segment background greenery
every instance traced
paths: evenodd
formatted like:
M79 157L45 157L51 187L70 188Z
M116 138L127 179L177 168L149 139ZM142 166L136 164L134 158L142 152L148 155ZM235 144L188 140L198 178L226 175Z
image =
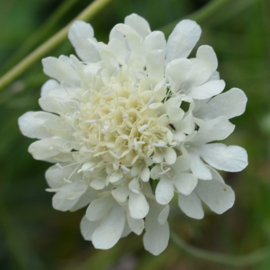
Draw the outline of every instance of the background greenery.
M52 194L45 192L46 185L44 173L49 164L32 159L27 149L32 140L24 137L20 134L17 123L18 117L27 111L39 111L38 102L41 84L47 81L39 61L19 79L0 93L0 264L0 269L33 270L53 269L82 270L131 270L135 269L180 270L198 270L235 269L231 266L209 262L193 257L171 244L160 256L155 257L143 250L142 237L132 235L122 240L113 248L107 251L95 250L90 242L84 241L80 235L79 224L85 210L63 213L54 210L51 205ZM205 218L200 221L193 220L180 213L177 207L172 207L170 218L171 227L181 238L195 246L208 250L236 255L248 253L262 247L270 247L270 129L269 90L270 80L269 5L266 0L228 0L220 9L198 21L204 30L199 45L208 44L214 47L219 59L219 70L227 85L226 89L238 87L244 90L249 99L246 114L231 121L237 126L235 133L225 142L245 147L249 154L249 167L242 172L235 174L224 174L225 181L236 191L236 201L233 208L221 216L208 212ZM67 0L63 1L47 0L10 0L0 2L0 61L1 75L25 56L32 50L62 28L89 4L88 0ZM91 21L98 39L107 42L109 30L118 22L122 22L125 16L134 12L148 19L152 29L159 29L166 25L189 15L209 2L205 0L115 0ZM75 53L67 40L46 56ZM270 256L258 264L236 269L270 270Z

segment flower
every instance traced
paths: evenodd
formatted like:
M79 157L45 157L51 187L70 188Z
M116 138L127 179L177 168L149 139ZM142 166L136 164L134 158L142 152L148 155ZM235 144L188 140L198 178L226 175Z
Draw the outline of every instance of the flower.
M87 206L86 213L81 222L81 231L84 239L91 241L96 248L109 249L131 232L139 235L145 230L143 241L146 250L155 255L159 254L167 247L169 236L169 226L167 220L169 213L169 203L176 194L180 209L190 217L199 219L204 216L201 200L213 211L220 214L232 207L235 195L232 189L226 185L216 169L233 172L242 171L247 165L247 154L243 148L236 146L228 146L215 142L226 138L234 131L234 125L228 120L245 112L247 98L242 90L234 88L221 95L226 85L219 77L217 70L218 62L214 51L210 46L204 45L199 47L195 58L187 59L200 37L201 29L195 21L183 20L174 29L167 42L162 31L151 31L148 22L136 14L125 17L125 24L118 24L111 30L108 44L96 41L91 25L81 21L76 22L70 27L69 38L80 60L75 55L45 58L42 62L45 74L52 78L43 85L39 104L44 111L36 112L28 112L19 118L19 126L22 133L31 138L40 139L30 145L29 151L35 159L56 163L47 170L45 177L49 186L48 191L55 192L53 199L53 208L62 211L73 211Z

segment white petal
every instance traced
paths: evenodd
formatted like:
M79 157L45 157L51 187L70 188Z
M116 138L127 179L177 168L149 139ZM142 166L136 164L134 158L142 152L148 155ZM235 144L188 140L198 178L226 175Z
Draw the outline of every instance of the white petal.
M178 191L179 192L185 195L189 195L195 188L197 184L198 180L198 178L192 174L188 173L180 173L182 174L178 174L176 179L174 179L174 184L175 186Z
M95 248L102 249L106 250L112 247L117 243L121 236L124 229L125 223L125 215L123 210L121 206L117 205L115 205L109 214L102 221L100 225L95 231L92 236L92 242Z
M187 57L196 44L200 37L201 33L201 29L199 25L195 22L190 20L182 20L182 21L178 23L169 37L167 45L167 54L166 61L169 62L173 60L174 59Z
M31 138L35 138L42 139L51 137L52 135L48 130L44 124L44 123L48 121L48 122L52 121L53 122L58 122L59 118L58 116L49 113L43 112L34 112L30 111L22 115L18 120L19 127L23 135L28 137Z
M199 110L194 113L195 117L206 120L211 120L221 116L223 116L229 119L240 115L244 113L246 107L247 99L246 95L245 94L242 90L236 88L232 88L232 89L226 92L215 97L208 102L203 104L204 105L200 106Z
M127 237L132 231L130 228L128 223L126 221L125 224L121 237L122 238Z
M204 160L212 166L220 170L222 170L232 172L237 172L242 170L248 165L247 154L246 150L241 147L237 146L227 146L223 144L217 143L213 143L211 144L207 144L201 147L200 152L200 154Z
M183 152L181 156L178 156L176 161L174 165L172 167L174 171L176 174L179 173L186 171L190 169L190 159L189 155L185 152Z
M116 57L119 63L123 64L121 65L125 64L126 58L128 53L128 49L125 43L117 39L114 38L110 40L108 45L111 49Z
M167 64L165 71L166 77L169 81L172 91L177 92L179 89L182 83L188 80L190 75L192 66L192 62L190 60L183 58L178 59L174 60ZM181 70L181 72L178 71Z
M153 50L161 50L165 51L166 49L166 42L165 37L163 32L159 31L152 31L145 39L144 44L146 52L147 53Z
M170 209L170 206L169 205L165 205L164 209L161 211L158 217L158 222L162 225L166 223L169 213Z
M81 81L79 76L76 71L72 67L58 59L53 57L47 57L49 58L42 59L43 69L44 73L52 78L53 78L60 82L68 82L73 84L71 85L75 85L79 86Z
M70 209L77 203L80 198L85 192L87 188L85 184L79 181L77 181L70 184L66 184L66 185L61 187L59 191L54 195L52 203L54 208L57 210L62 211L66 211Z
M90 186L95 189L98 190L100 190L104 188L106 184L105 181L106 180L97 179L93 179L95 180L91 181Z
M145 229L146 233L144 234L143 241L145 249L154 255L158 255L163 252L166 248L168 244L170 232L168 222L165 222L165 223L161 225L158 221L158 217L160 213L160 209L157 205L156 203L152 202L151 205L150 211L145 220Z
M173 148L169 147L170 148L167 148L164 156L165 160L167 163L168 164L170 165L175 163L176 161L177 156L175 150Z
M49 186L54 189L57 188L62 187L62 186L67 184L67 182L63 179L68 179L68 180L73 182L74 181L81 179L82 176L80 174L74 173L78 167L76 163L75 165L64 167L63 167L56 165L51 166L46 172L45 175L45 177Z
M144 228L144 220L142 219L136 219L132 218L129 214L127 214L127 218L128 224L130 228L135 234L140 235L142 232Z
M189 77L190 85L195 86L201 85L207 81L208 81L211 76L216 70L218 66L218 61L215 53L212 47L207 45L204 45L199 47L197 52L196 57L192 63L192 69Z
M206 122L199 120L196 121L199 126L199 129L197 135L191 140L193 145L201 145L210 142L220 140L222 140L228 137L234 130L235 126L226 118L222 116L222 117L217 118L210 121Z
M81 233L84 239L90 241L93 233L96 230L100 223L100 221L94 221L96 222L90 221L84 216L81 221L80 223L80 227Z
M91 25L82 21L77 21L72 24L72 25L69 31L68 37L76 51L77 55L84 61L92 63L98 62L100 59L99 54L96 48L91 40L93 40L94 32L94 31Z
M51 79L47 81L42 85L41 92L41 97L46 96L48 92L52 89L57 88L55 87L59 87L59 83L56 81L52 79Z
M74 212L88 205L89 205L90 202L93 201L96 195L96 191L94 190L87 190L79 199L75 205L70 209L69 210L69 211Z
M214 178L212 179L214 180L206 181L199 181L197 186L196 191L197 194L204 203L214 212L218 214L222 214L223 213L233 206L235 198L235 196L234 192L231 188L231 187L219 181Z
M138 178L134 178L129 184L129 189L133 192L138 194L140 191L140 185L139 180Z
M44 139L37 141L33 143L29 146L28 151L32 154L35 159L40 160L44 160L57 155L58 154L63 153L67 153L71 151L73 147L72 148L72 143L66 141L58 137L53 137L45 139Z
M157 185L155 193L156 201L161 204L164 205L169 203L173 197L174 195L174 188L172 180L164 178L161 178Z
M130 192L127 186L118 186L116 189L112 190L112 194L116 201L121 202L125 202Z
M207 180L213 179L210 171L205 164L204 164L199 155L198 152L194 151L189 151L188 154L189 154L191 163L190 164L190 168L193 174L200 179Z
M86 211L86 217L91 221L95 221L99 220L103 217L108 214L110 210L113 206L114 201L113 201L112 197L102 197L100 198L95 200L91 202Z
M130 15L126 17L124 22L127 26L128 25L134 29L138 34L144 38L145 37L151 32L150 27L148 23L145 19L138 15L133 13L133 14Z
M204 216L204 212L202 206L201 201L194 191L192 193L187 196L183 195L180 193L179 192L178 199L178 204L181 210L188 216L195 219L202 219Z
M146 61L146 66L149 78L155 84L156 84L162 80L164 76L164 62L165 60L164 51L160 50L153 50L147 54Z
M222 80L212 80L210 81L209 81L200 86L194 87L190 89L190 96L195 99L206 99L219 94L224 90L225 86L225 82Z
M140 176L143 182L148 182L150 178L150 171L148 167L146 165L140 173Z
M149 205L143 193L142 192L138 193L131 192L129 196L129 204L128 204L131 217L136 219L140 219L144 218L147 214L149 210Z

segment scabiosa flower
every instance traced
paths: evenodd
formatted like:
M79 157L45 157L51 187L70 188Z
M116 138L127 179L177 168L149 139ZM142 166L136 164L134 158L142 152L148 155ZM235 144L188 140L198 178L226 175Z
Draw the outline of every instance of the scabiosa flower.
M50 192L55 192L53 199L53 208L62 211L72 211L87 206L87 210L81 222L81 231L84 238L91 241L96 248L107 249L115 245L121 237L126 237L131 231L139 235L145 230L143 241L146 250L155 255L159 254L167 247L169 236L169 226L167 221L170 200L177 195L180 209L190 217L199 219L204 216L201 200L213 211L220 215L234 204L234 192L223 180L215 169L233 172L242 171L247 165L247 155L245 150L237 146L229 146L216 142L227 138L235 129L228 119L243 114L247 100L244 93L239 89L233 89L221 95L226 85L219 77L217 70L218 62L213 49L207 45L199 47L195 58L187 59L200 37L201 29L194 21L184 20L179 23L166 41L163 33L159 31L151 31L147 21L135 13L125 18L124 24L118 24L111 30L108 44L96 41L91 25L81 21L75 22L70 29L69 38L80 59L73 55L56 58L48 57L42 61L45 74L52 78L43 85L39 104L44 111L36 112L28 112L19 118L19 125L22 133L27 137L40 139L30 145L29 151L35 159L56 163L45 172Z

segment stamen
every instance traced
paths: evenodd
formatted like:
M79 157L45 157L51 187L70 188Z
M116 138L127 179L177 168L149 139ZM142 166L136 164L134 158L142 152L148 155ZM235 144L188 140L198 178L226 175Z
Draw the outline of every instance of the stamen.
M103 92L104 95L107 95L114 91L114 89L110 89L108 90Z
M121 158L113 152L111 151L108 152L112 155L110 156L112 156L116 158L117 159Z
M86 120L85 123L94 123L98 122L98 120Z
M156 96L152 96L146 105L148 106L154 101L155 97Z
M141 132L145 130L150 126L146 124L142 126L141 126L138 131Z
M135 137L134 140L134 145L136 152L138 148L138 146L137 141Z
M130 172L130 169L123 165L121 165L121 168L126 172Z
M168 147L164 144L156 143L151 144L156 147L161 147L165 148Z
M167 168L167 169L159 173L159 175L162 175L166 173L171 170L171 168Z

